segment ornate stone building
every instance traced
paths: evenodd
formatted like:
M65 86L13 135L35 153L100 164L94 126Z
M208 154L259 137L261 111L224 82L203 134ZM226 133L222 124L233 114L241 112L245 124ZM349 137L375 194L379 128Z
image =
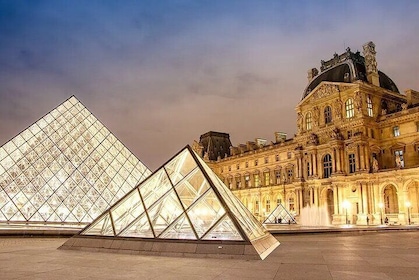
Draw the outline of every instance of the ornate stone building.
M392 224L419 223L419 92L410 89L401 94L394 82L386 75L377 69L375 46L371 41L363 46L363 55L358 52L352 52L349 48L341 55L336 54L328 61L321 61L320 72L314 68L308 71L308 85L303 93L302 99L296 107L297 117L297 132L294 138L288 140L283 133L275 133L275 142L268 143L261 139L230 148L230 153L226 153L227 157L214 160L206 159L211 167L242 202L262 221L280 202L298 216L305 206L327 207L330 219L333 224L379 224L387 221ZM205 151L213 149L195 142L195 149L204 157Z

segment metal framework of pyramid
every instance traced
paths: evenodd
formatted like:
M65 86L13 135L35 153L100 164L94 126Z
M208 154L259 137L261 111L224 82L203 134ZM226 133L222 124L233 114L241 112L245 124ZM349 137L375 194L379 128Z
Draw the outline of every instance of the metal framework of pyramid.
M0 223L35 224L59 224L63 226L77 225L83 227L91 222L143 180L152 172L132 154L116 137L73 96L67 100L0 147Z
M187 146L164 165L120 200L77 235L68 240L61 248L66 249L80 249L93 248L108 251L124 251L129 250L147 254L171 255L170 254L189 256L196 255L208 257L216 255L224 257L264 258L272 252L280 243L269 233L263 227L248 210L230 191L205 163Z
M289 211L286 210L284 206L280 203L279 203L275 209L271 212L266 219L263 224L296 224L296 221Z

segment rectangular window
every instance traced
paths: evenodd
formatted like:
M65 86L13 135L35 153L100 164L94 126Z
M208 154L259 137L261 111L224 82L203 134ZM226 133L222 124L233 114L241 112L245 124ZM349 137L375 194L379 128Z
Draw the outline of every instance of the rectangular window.
M269 158L267 157L265 157L264 162L265 160L265 164L267 164L269 162Z
M400 136L400 133L399 126L394 126L393 129L393 133L394 137L396 137Z
M350 139L352 136L352 131L347 131L347 139Z
M254 163L255 166L258 166L258 160L256 159Z
M419 122L416 122L416 131L419 132Z
M280 203L281 205L281 199L279 197L277 200L277 207Z
M289 211L295 211L294 206L294 198L289 198Z
M228 182L229 189L232 189L232 178L230 178L229 177Z
M309 177L311 173L310 170L311 172L310 163L311 162L307 162L307 177Z
M291 168L290 167L287 171L288 179L287 177L288 181L288 182L292 182L293 174L293 169Z
M371 129L370 132L371 138L375 139L373 138L375 138L374 132L374 129Z
M368 115L369 117L373 117L373 106L372 101L370 96L367 96L367 109Z
M287 158L290 159L291 159L291 155L292 157L291 152L287 152Z
M260 181L259 174L254 174L254 177L255 187L259 187L260 185Z
M280 171L276 171L275 173L276 179L276 184L279 185L280 184L281 172Z
M354 173L356 171L356 167L355 154L349 154L349 173Z
M237 171L238 170L240 169L240 165L238 163L236 166Z
M228 169L228 171L231 171L231 166L229 166Z
M270 204L270 200L266 200L266 212L269 214L271 210Z
M278 163L279 159L279 155L276 155L275 158L275 159ZM418 125L418 127L419 127L419 126ZM418 131L419 131L419 130L418 129Z
M245 162L245 166L247 169L249 165L248 162Z
M259 201L255 201L255 210L254 208L255 212L255 215L258 216L259 214Z
M265 172L264 175L264 184L265 186L269 186L270 184L270 174L269 172Z

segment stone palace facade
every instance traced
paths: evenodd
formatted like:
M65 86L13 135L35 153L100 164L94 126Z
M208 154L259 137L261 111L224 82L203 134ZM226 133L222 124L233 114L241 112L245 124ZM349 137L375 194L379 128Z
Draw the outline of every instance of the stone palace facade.
M336 54L328 61L321 61L320 71L315 68L308 71L308 84L303 93L302 99L296 107L297 119L297 132L294 138L288 140L284 133L275 132L275 142L268 143L262 138L232 147L228 134L211 131L201 136L200 142L195 141L194 148L249 210L262 222L279 202L298 217L304 207L322 207L327 208L330 222L337 225L346 223L359 225L388 223L393 224L419 224L419 92L408 90L401 94L393 81L385 74L377 69L376 55L374 43L370 42L363 46L363 53L353 52L348 48L343 54Z

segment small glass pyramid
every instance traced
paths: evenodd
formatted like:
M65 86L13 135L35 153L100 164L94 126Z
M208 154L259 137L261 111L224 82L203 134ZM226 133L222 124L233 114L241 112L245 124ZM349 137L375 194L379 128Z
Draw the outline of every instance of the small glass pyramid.
M291 213L286 210L284 206L283 206L280 202L275 209L270 213L264 222L264 224L296 224L296 221Z
M73 96L64 102L6 143L0 147L0 222L15 222L53 224L59 223L64 225L89 223L99 216L105 210L128 192L152 172L141 162L96 118Z
M228 189L206 164L187 146L169 161L140 184L119 201L112 206L79 234L81 236L111 236L124 238L131 237L159 240L171 239L208 242L209 241L240 241L249 243L269 235L274 241L274 248L279 244L263 227L235 196ZM264 246L257 246L256 251L266 252L272 246L265 242Z

